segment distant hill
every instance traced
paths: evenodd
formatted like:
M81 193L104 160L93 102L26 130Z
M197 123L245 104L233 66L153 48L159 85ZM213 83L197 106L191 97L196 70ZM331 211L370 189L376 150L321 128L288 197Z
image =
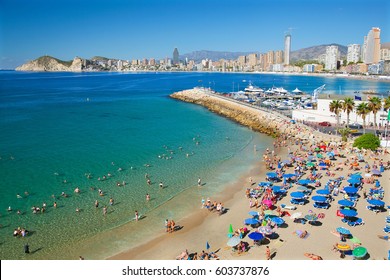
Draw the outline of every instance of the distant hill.
M325 53L326 53L326 47L332 45L338 46L339 54L340 52L340 57L341 59L346 58L348 48L345 46L337 44L325 44L323 45L314 46L310 47L301 49L294 51L292 51L290 55L290 60L292 61L307 60L315 60L321 55Z
M20 71L49 71L47 72L56 71L70 71L72 72L77 71L81 71L82 60L76 57L73 61L63 61L53 57L49 56L43 56L28 62L16 68L15 70Z
M237 59L239 56L246 55L253 53L259 53L258 51L246 52L239 52L217 51L202 50L200 51L195 51L181 55L180 54L180 59L184 61L186 57L187 58L196 62L200 62L204 59L210 59L214 61L221 60L219 59L233 60ZM338 46L341 58L346 57L347 53L347 47L339 44L325 44L301 49L294 51L292 51L290 57L291 61L306 60L316 60L320 55L326 53L326 46L334 45Z

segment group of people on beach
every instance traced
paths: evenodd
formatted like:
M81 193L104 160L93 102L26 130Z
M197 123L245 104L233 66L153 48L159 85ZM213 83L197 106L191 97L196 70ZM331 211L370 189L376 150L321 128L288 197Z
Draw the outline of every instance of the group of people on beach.
M176 258L176 260L209 260L214 259L218 260L219 258L219 256L214 252L207 252L203 250L202 251L199 255L197 252L191 253L188 252L188 249L186 249L180 253Z
M224 203L215 201L211 202L210 198L207 198L207 200L202 199L202 208L209 210L211 212L215 211L220 215L222 215L226 210L223 206L223 204Z
M165 221L165 225L166 231L167 233L171 233L175 231L176 229L176 222L175 224L174 220L170 220L166 219Z

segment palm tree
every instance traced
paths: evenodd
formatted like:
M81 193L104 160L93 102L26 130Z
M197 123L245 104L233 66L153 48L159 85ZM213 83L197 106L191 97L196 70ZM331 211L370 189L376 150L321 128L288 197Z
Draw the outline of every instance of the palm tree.
M348 128L343 128L338 130L338 131L340 134L342 138L342 140L343 142L347 142L348 138L349 134L350 136L351 130L351 129L347 127Z
M342 108L342 102L339 100L334 100L329 104L329 108L330 112L331 112L335 113L336 117L337 125L338 128L339 126L339 115Z
M389 96L385 98L384 101L384 110L389 110L390 108L390 96Z
M342 103L342 109L347 115L347 128L349 124L349 120L350 112L352 112L355 106L355 103L353 99L349 97L348 97L344 99Z
M359 104L356 109L357 114L362 117L363 121L363 133L365 133L366 121L366 117L370 112L370 108L369 110L368 104L367 102L363 102Z
M376 118L377 112L381 109L382 105L381 99L378 97L372 97L368 102L368 106L370 110L374 115L374 125L375 129L377 127Z

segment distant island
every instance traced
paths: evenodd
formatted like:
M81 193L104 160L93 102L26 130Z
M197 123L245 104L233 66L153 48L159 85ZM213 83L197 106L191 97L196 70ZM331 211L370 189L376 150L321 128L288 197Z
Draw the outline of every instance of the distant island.
M234 71L254 71L247 69L243 70L239 61L240 57L245 57L257 52L240 52L212 51L202 50L180 55L180 63L174 65L169 58L158 60L153 59L133 60L125 60L114 58L108 58L100 56L96 56L88 59L77 57L70 61L64 61L54 57L48 56L43 56L28 62L16 68L17 71L45 71L49 72L64 71L72 72L91 71L222 71L221 62L225 61L229 64L234 64L237 60L236 67L232 67L225 70L229 72ZM315 46L290 52L292 63L305 61L312 62L317 60L319 56L325 53L327 45ZM338 46L341 58L346 58L347 47L335 44L330 44ZM212 68L211 70L211 64L217 62L220 64ZM204 66L206 61L207 67Z

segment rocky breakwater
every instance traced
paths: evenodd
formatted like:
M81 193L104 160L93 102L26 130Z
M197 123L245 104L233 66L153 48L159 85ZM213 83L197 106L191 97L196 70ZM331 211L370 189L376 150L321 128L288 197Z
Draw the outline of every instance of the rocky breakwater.
M211 111L235 121L240 124L246 126L255 131L263 133L275 137L279 136L280 132L279 128L281 119L277 118L266 113L250 107L227 100L223 98L219 98L213 95L208 94L208 90L198 89L194 89L186 90L174 93L170 97L187 102L197 104L206 107Z
M185 90L171 94L170 97L183 101L200 105L206 107L211 111L218 114L233 120L240 124L248 127L255 131L269 135L273 137L277 137L281 135L285 135L288 137L293 137L297 139L314 139L317 141L336 141L341 140L336 136L331 137L302 124L296 123L291 123L289 118L269 111L264 111L259 108L253 107L249 105L243 104L234 100L211 93L209 91L202 88L195 88L193 89Z

